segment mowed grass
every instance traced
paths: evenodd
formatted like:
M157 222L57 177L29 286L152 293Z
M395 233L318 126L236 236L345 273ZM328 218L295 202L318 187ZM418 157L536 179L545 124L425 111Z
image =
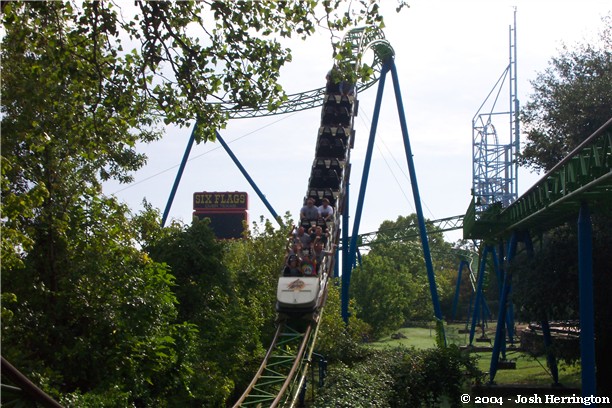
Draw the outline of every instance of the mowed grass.
M509 384L524 384L538 386L549 386L554 382L548 370L545 356L535 358L526 353L508 348L505 359L516 362L516 369L498 369L494 380L498 385ZM378 349L401 346L419 349L435 348L435 332L433 323L426 327L412 327L399 329L394 334L383 338L379 341L371 343L369 347ZM559 382L565 387L580 387L580 365L567 365L560 361L558 363ZM459 324L445 325L447 343L462 346L469 344L469 334L459 333L459 329L465 329L465 325ZM475 352L471 354L477 357L478 366L482 372L489 373L492 352ZM486 328L486 335L492 343L481 343L474 341L473 346L492 346L494 338L495 323ZM487 374L482 381L489 382L489 374ZM482 332L477 332L474 339L481 337Z
M402 346L409 347L413 347L417 349L426 349L435 347L435 332L432 325L432 328L422 328L418 327L410 328L402 328L396 331L394 334L398 334L406 337L395 339L391 336L387 336L376 342L370 343L369 346L377 349L392 348Z

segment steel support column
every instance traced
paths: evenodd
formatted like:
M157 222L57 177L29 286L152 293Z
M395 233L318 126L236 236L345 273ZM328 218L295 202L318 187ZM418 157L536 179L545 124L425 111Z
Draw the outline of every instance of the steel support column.
M343 211L342 218L342 265L341 288L341 315L345 323L348 324L349 316L348 308L349 302L350 269L349 245L347 245L349 238L348 229L349 231L349 222L350 182L346 187L343 205L342 204Z
M593 289L592 233L592 228L590 212L588 205L584 202L581 204L578 221L578 242L579 276L580 335L582 394L583 397L596 396L596 388L595 343Z
M282 227L284 227L284 224L264 195L253 180L229 147L227 143L222 138L218 131L215 131L217 139L221 144L238 168L262 201L273 217L278 223Z
M368 144L365 157L364 166L354 219L352 233L348 255L347 264L344 264L346 268L343 272L342 307L342 315L345 321L348 322L348 293L350 285L351 269L355 262L357 241L365 194L371 161L374 143L380 111L386 75L389 70L389 63L385 62L382 67L373 115Z
M456 287L455 293L452 306L451 319L454 321L456 318L456 312L458 304L460 290L462 278L462 272L465 265L468 265L467 261L463 260L461 260L459 265L457 278Z
M398 112L404 143L413 194L414 202L417 215L424 258L426 265L435 318L441 323L443 318L438 297L428 239L422 208L415 168L409 138L401 93L399 84L399 80L395 64L391 61L391 70ZM446 345L446 337L444 331L443 325L441 325L444 337L444 342Z
M507 309L507 304L511 286L512 277L508 265L515 254L518 240L518 233L514 231L508 245L507 260L504 270L504 277L499 304L498 320L496 330L490 365L490 383L493 385L500 353L503 349L505 350L506 335L505 324L506 326Z
M176 177L168 200L162 217L161 226L164 227L168 217L174 198L182 177L183 172L186 166L195 138L196 131L198 126L197 120L192 131L185 151Z
M478 319L479 314L482 303L482 288L484 280L484 276L486 271L486 259L492 246L486 245L483 250L480 260L476 291L473 314L471 324L469 340L469 345L472 345L475 333L475 330Z

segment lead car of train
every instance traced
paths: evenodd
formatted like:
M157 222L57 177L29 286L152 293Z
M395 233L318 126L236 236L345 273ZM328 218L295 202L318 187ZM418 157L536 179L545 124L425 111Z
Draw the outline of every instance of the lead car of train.
M294 254L288 256L288 260L281 276L278 281L276 310L281 318L284 317L292 318L299 317L311 318L316 315L318 311L324 303L325 289L331 270L333 270L334 256L331 250L335 246L329 243L324 252L325 255L320 258L320 265L308 260L302 261L300 265L297 265L298 256ZM327 229L330 231L334 228L330 225Z
M308 185L307 198L312 198L318 207L325 197L334 208L333 222L326 223L329 239L324 249L328 255L324 257L320 266L303 265L298 277L282 275L278 280L276 310L281 318L315 317L325 300L327 282L335 262L334 249L339 237L339 223L343 198L349 174L349 158L354 139L353 120L357 110L357 101L354 88L348 93L342 91L339 84L331 82L331 77L328 73L328 83L321 116L321 125L319 129L314 160Z
M280 277L278 282L277 293L277 302L276 309L280 316L291 318L296 317L309 317L319 310L322 304L324 292L322 289L327 276L320 276Z

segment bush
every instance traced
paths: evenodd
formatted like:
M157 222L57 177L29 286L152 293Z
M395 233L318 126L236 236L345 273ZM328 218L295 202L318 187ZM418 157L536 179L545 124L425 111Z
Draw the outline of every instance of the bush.
M453 345L448 347L431 349L419 351L413 350L404 354L401 364L398 365L394 380L394 394L389 406L399 407L428 407L440 405L445 396L452 407L461 406L460 397L463 387L467 384L477 380L480 376L474 357L470 357L467 353L462 353L457 346Z
M422 407L438 406L445 400L450 401L451 407L460 406L460 395L466 385L477 380L481 374L477 368L474 357L460 351L458 347L454 346L424 350L398 348L376 351L369 350L362 353L354 352L353 355L363 355L363 359L352 364L343 362L339 363L329 370L325 385L320 391L314 402L314 406L319 407Z

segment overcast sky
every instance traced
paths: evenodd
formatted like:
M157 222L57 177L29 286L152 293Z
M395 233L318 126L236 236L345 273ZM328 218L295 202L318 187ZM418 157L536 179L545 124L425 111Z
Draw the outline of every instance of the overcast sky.
M472 173L472 118L509 63L509 28L513 23L514 6L517 10L518 94L521 103L526 103L532 92L530 82L546 68L551 58L558 55L562 43L571 45L594 37L602 27L601 17L612 10L610 1L454 1L410 0L410 8L396 14L393 6L396 1L385 0L383 9L386 23L385 36L393 47L425 218L437 219L464 214L469 204ZM288 211L297 215L306 191L320 119L320 108L295 113L262 118L232 120L221 134L278 214ZM390 74L387 80L359 233L376 231L382 221L415 212ZM170 218L190 222L193 210L192 193L199 191L246 191L249 195L250 221L272 216L218 142L194 146L170 212ZM115 195L137 212L144 198L163 212L192 129L170 129L165 138L142 149L149 157L147 165L137 173L133 185L106 184L105 193ZM289 43L294 60L281 71L281 82L289 94L324 87L326 73L332 63L332 50L328 34L322 33L304 41L296 40ZM351 154L351 232L377 87L359 93L359 114L355 122L356 136L355 147ZM522 169L519 173L519 194L526 191L539 177ZM508 85L503 88L498 112L507 110ZM460 239L461 231L446 234L448 240ZM508 130L504 120L499 133Z

